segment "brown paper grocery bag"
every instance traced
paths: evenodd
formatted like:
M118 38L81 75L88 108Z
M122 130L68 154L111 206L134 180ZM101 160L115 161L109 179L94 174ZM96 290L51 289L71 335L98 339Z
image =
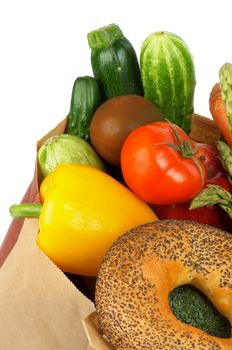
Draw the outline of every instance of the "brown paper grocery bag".
M80 350L112 350L113 348L101 334L98 325L93 303L83 295L55 265L40 250L36 244L36 237L39 228L37 219L28 219L24 220L13 220L0 250L0 266L2 265L0 272L0 308L1 312L0 323L0 348L6 350L51 350L55 349ZM221 137L220 133L211 120L194 114L193 120L191 138L199 142L204 142L204 135L206 135L208 143L213 143ZM36 164L34 177L22 201L28 201L35 202L39 201L38 187L41 181L40 175ZM67 121L67 117L60 124L41 139L37 144L38 149L46 138L64 133Z

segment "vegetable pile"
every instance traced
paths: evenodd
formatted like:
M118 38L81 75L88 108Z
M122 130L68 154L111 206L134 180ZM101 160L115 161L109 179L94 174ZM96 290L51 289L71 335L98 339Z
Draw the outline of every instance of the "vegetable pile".
M213 145L197 143L190 138L192 116L194 111L193 101L196 82L194 64L191 52L186 44L179 36L165 31L151 34L142 44L140 62L132 45L117 25L112 24L88 33L93 77L84 75L75 79L72 90L70 107L65 134L46 140L38 151L38 162L43 181L40 187L41 205L13 205L10 209L12 217L35 216L40 217L40 230L37 241L38 245L56 264L65 273L89 276L97 276L99 267L106 253L115 240L126 231L139 225L159 219L184 219L203 223L232 232L232 119L231 115L232 81L232 65L227 63L221 67L219 76L220 82L215 85L210 95L210 112L224 138ZM187 295L183 289L179 295L178 304ZM203 298L198 304L205 304ZM189 322L179 315L184 322Z

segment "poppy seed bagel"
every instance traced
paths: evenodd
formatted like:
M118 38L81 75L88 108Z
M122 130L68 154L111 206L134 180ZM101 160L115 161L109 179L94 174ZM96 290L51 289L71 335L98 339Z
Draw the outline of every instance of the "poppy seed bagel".
M232 323L232 235L224 231L206 225L184 220L163 220L142 225L127 232L116 241L106 255L101 265L97 280L95 296L96 308L100 329L116 350L172 350L176 349L183 350L227 350L232 349L232 338L226 339L211 336L199 329L181 322L174 316L169 306L168 298L169 292L179 285L190 284L202 291L225 317Z

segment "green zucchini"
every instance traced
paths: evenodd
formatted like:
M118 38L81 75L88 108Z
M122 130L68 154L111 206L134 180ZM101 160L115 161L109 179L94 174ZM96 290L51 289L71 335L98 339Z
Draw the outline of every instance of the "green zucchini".
M101 102L99 87L94 77L87 76L83 76L76 79L73 86L71 99L70 110L67 123L66 132L67 134L76 135L90 143L89 127L92 118L96 110L100 106Z
M142 81L145 93L145 97L160 107L161 112L172 122L180 126L186 133L190 133L191 123L191 118L193 111L193 100L196 82L195 77L195 71L192 56L185 42L178 36L169 32L154 32L142 43L140 60Z
M112 24L91 32L88 35L88 42L91 49L91 62L94 76L97 80L101 91L101 96L104 101L116 96L130 94L140 95L143 96L143 90L138 60L134 49L130 42L124 37L122 31L117 25Z

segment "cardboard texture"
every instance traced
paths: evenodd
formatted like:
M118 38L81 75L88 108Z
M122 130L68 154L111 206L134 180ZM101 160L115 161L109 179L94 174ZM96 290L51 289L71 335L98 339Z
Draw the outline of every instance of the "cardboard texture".
M0 251L0 266L2 265L0 272L0 308L1 312L0 325L0 348L6 350L66 350L112 350L113 348L101 334L98 326L97 319L93 303L76 288L72 282L40 250L35 242L39 227L37 219L13 220L2 245ZM213 143L222 137L213 121L195 114L192 120L192 127L191 138L198 142ZM39 187L41 180L36 161L34 177L24 197L22 202L39 202ZM67 117L37 143L37 150L44 140L51 136L59 135L65 132ZM89 295L87 290L85 295Z

